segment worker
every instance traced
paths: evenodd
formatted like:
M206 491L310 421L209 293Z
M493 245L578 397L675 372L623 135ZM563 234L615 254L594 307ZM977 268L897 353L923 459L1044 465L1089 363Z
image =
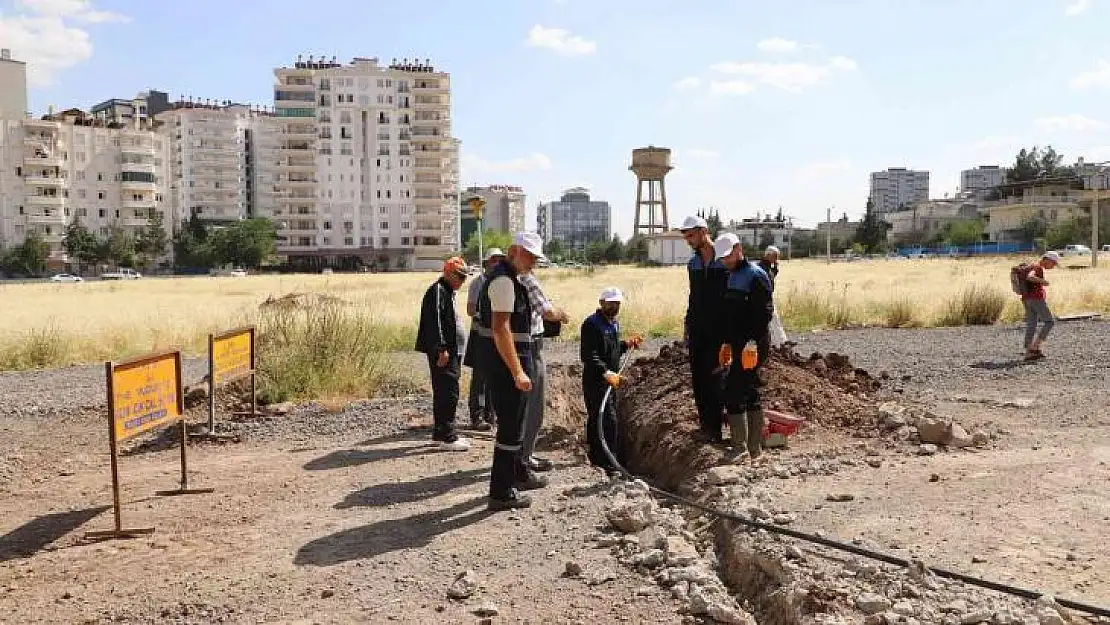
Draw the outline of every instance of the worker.
M486 382L498 423L490 481L488 508L495 511L530 507L531 499L519 490L529 490L542 483L524 464L522 455L523 425L527 404L527 395L534 387L531 379L532 319L531 305L526 287L517 280L517 276L531 272L536 262L544 258L541 238L536 233L522 232L515 235L505 259L492 269L480 290L478 310L478 344L475 352Z
M704 442L721 443L723 412L720 391L721 380L718 374L718 349L722 342L722 319L721 314L728 273L723 264L715 259L713 243L705 220L695 216L685 218L680 230L685 240L694 252L687 265L689 282L689 299L684 324L684 340L688 346L693 393L700 424L699 439Z
M553 469L553 464L549 459L535 456L535 451L543 421L545 407L546 373L546 363L543 357L543 345L549 334L555 335L560 325L569 322L569 317L564 310L555 306L547 297L533 272L518 275L518 281L526 288L531 306L532 323L531 330L533 336L531 357L532 369L529 373L532 380L533 388L527 398L528 405L525 416L522 455L525 465L534 472L545 472Z
M769 245L766 249L758 264L767 274L774 287L779 271L780 249L773 245ZM788 344L788 339L776 305L769 326L769 337L770 345L777 348Z
M467 267L465 261L457 256L444 261L441 277L426 290L422 303L415 349L427 356L430 371L433 399L433 440L439 443L442 449L450 451L467 451L470 447L469 442L458 435L455 429L455 422L459 391L460 366L465 346L465 334L461 317L456 306L456 293L467 278Z
M735 233L721 234L714 244L715 255L729 270L725 296L724 339L719 349L718 364L728 369L725 384L724 399L731 435L734 459L741 459L746 451L751 460L757 460L761 456L764 418L759 391L758 369L765 362L769 352L768 327L773 312L773 285L769 276L758 264L748 262L744 256L743 247Z
M493 410L488 395L481 367L477 367L474 355L478 325L477 319L479 294L482 286L492 269L504 259L505 255L501 248L493 247L488 250L483 263L483 272L473 279L469 287L466 307L468 316L471 320L470 332L463 364L471 368L471 376L468 401L471 429L482 431L490 430L494 422Z
M605 444L618 462L622 461L617 432L615 388L621 384L620 359L630 349L638 349L642 343L642 337L635 335L623 342L620 338L620 329L617 320L623 298L623 292L618 287L608 287L600 293L598 310L583 321L580 332L580 357L583 364L582 379L583 396L587 413L586 434L589 462L610 472L617 470L602 448L598 421L603 425ZM601 403L607 388L615 389L603 409Z

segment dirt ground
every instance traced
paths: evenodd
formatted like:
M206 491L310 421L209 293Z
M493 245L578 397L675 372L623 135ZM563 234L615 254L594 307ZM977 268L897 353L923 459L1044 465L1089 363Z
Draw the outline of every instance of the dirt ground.
M468 453L440 453L406 425L430 411L427 398L370 401L331 411L312 405L265 421L237 425L241 443L190 446L190 485L215 488L215 493L162 499L152 493L178 483L177 450L163 446L121 457L125 526L157 526L153 536L127 541L85 543L82 533L112 527L110 478L98 366L0 377L0 603L1 623L344 623L348 622L477 623L476 609L490 601L497 607L496 623L683 623L678 602L644 575L624 568L590 541L604 515L603 480L568 451L551 452L560 465L530 511L490 515L484 511L491 446L488 434L475 434L476 446ZM909 331L860 330L797 337L800 353L838 351L875 376L887 372L875 401L897 398L997 436L986 448L918 456L915 445L841 428L848 404L830 407L836 418L793 439L791 449L771 453L774 464L825 453L839 464L837 471L766 479L781 508L797 516L796 529L815 530L970 573L1110 605L1110 554L1104 538L1110 523L1110 323L1059 324L1047 361L1029 367L1011 362L1018 335L1010 328ZM445 593L457 575L469 569L481 585L471 598L455 602ZM613 579L594 586L562 575L569 560L590 571L611 571ZM572 362L577 346L556 345L548 360ZM851 502L828 503L829 493L852 493ZM573 398L556 397L553 408L565 412ZM820 414L819 396L803 406Z

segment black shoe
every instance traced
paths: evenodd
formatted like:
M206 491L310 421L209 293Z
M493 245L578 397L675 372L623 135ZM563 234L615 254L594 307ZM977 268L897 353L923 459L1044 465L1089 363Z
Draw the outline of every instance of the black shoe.
M522 495L513 490L507 498L499 498L489 497L487 509L490 511L504 511L508 510L529 508L531 504L531 498L526 495Z
M527 461L526 460L526 465L531 471L540 472L544 472L551 471L554 466L551 460L534 456Z
M699 442L711 444L723 444L723 437L721 433L714 433L703 430L699 430L694 437Z
M541 489L548 486L548 480L544 477L540 476L529 470L524 478L516 481L515 485L518 490L525 491Z
M492 429L491 424L487 421L479 418L477 419L472 418L470 426L470 429L476 431L488 431Z

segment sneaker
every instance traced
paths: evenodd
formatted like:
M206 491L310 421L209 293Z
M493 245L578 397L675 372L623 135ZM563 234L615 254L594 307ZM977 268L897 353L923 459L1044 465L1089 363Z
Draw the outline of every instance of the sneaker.
M476 431L488 431L492 429L491 425L488 421L481 419L472 419L470 426L470 429Z
M553 462L549 459L533 456L525 462L526 466L531 470L537 472L545 472L553 470Z
M516 488L522 491L536 490L544 488L548 486L548 480L544 477L537 475L532 471L529 470L525 478L520 480L517 480L515 484Z
M448 442L445 441L440 443L439 448L444 451L461 452L469 451L471 446L469 441L466 439L458 436L454 441Z
M529 508L531 504L531 498L526 495L521 495L514 489L507 498L499 498L489 497L487 509L494 512L518 509Z

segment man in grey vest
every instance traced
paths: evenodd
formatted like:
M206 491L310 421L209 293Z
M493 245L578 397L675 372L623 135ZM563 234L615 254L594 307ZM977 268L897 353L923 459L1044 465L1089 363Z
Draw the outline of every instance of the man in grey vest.
M494 247L489 249L484 260L483 272L472 281L469 287L466 307L467 316L471 318L471 329L463 364L471 368L468 404L472 429L485 431L490 430L494 422L492 405L489 399L482 369L476 365L474 349L478 326L478 304L481 288L491 270L504 260L506 254L499 248Z

